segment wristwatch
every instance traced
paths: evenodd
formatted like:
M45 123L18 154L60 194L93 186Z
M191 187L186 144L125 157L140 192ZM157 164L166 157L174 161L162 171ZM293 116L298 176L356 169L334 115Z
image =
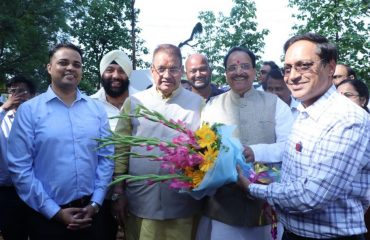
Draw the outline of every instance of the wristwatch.
M113 193L111 197L111 200L114 202L121 198L122 196L122 194L118 193Z
M98 205L96 202L90 202L90 204L94 209L96 215L99 211L100 209L99 203Z

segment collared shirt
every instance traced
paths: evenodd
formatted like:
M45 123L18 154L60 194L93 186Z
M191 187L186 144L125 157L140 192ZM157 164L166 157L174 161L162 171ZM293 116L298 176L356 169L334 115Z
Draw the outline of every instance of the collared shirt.
M309 107L298 106L300 113L293 126L292 133L284 150L281 182L267 185L250 184L249 189L253 196L265 199L276 208L281 221L288 230L298 235L313 238L329 238L354 235L366 232L364 221L364 212L369 205L370 197L370 125L369 114L362 109L355 107L352 103L336 92L335 88L331 87L325 94Z
M106 157L113 154L113 145L97 149L99 145L95 139L102 138L109 136L109 126L106 112L101 104L97 101L93 100L77 91L77 97L71 106L66 106L50 87L46 92L22 104L18 109L9 138L7 155L9 168L13 182L21 199L34 209L49 218L53 217L60 209L60 206L85 196L92 195L91 200L101 205L112 175L114 166L114 162Z
M0 117L0 186L11 186L12 184L11 178L8 170L8 166L6 161L7 141L14 118L15 114L15 110L14 109L7 112L6 113L4 117Z
M104 88L101 88L99 91L92 95L90 97L99 101L103 103L105 109L108 115L110 127L112 131L114 131L116 127L118 120L118 118L111 118L114 117L119 116L120 114L121 109L118 108L107 101L106 94Z
M301 102L295 99L295 98L291 96L291 102L289 107L290 107L293 117L294 121L296 119L299 113L298 106L300 103Z
M186 90L181 85L175 90L172 93L168 98L164 98L164 95L160 91L156 89L155 85L150 88L146 90L144 90L160 99L164 102L167 103L177 96L182 92ZM127 118L120 118L116 127L114 131L124 135L132 135L132 128L131 119ZM128 169L128 164L129 158L128 156L124 156L120 158L115 162L115 173L120 174L127 173ZM131 101L132 95L125 100L122 108L122 112L126 114L130 114L132 109L131 108ZM126 146L118 144L115 149L117 153L121 153L130 151L130 146ZM205 104L205 101L202 101L202 104L200 106L199 111L200 113ZM175 119L176 116L172 117ZM170 115L173 113L169 113Z
M0 109L0 121L2 121L2 120L5 116L7 112L8 111L5 111L1 106Z

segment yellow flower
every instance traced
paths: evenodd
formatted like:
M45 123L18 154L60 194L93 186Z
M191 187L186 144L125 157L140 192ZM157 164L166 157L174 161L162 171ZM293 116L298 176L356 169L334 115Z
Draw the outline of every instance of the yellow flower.
M186 167L185 170L185 174L186 176L191 178L192 180L192 188L195 188L199 186L205 175L205 173L199 170L194 170L194 169L190 167Z
M200 167L201 171L206 172L211 168L212 168L217 157L219 152L217 149L213 149L213 148L207 146L207 148L204 153L205 154L201 153L201 154L203 157L203 161L200 165Z
M192 183L193 181L193 188L195 188L199 186L205 175L205 173L201 171L197 170L193 172Z
M198 138L198 140L197 141L201 148L203 148L212 144L217 140L217 136L213 130L212 132L212 130L207 123L205 124L203 124L201 128L198 129L195 133L195 134Z

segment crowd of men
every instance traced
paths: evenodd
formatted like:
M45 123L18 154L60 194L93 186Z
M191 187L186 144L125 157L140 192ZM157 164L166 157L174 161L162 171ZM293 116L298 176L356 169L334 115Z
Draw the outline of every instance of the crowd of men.
M89 98L77 88L82 78L83 52L72 43L59 43L50 50L47 69L52 81L46 92L35 96L36 90L32 82L21 76L12 77L7 85L10 97L0 108L0 229L4 239L115 239L119 228L124 229L124 238L128 240L205 239L262 240L273 239L270 231L274 220L266 213L274 210L278 215L277 239L291 240L300 239L363 239L367 231L364 215L370 204L370 143L369 92L365 84L356 78L354 71L347 66L338 63L337 47L319 34L308 33L292 37L284 44L285 62L281 69L272 61L264 61L258 76L255 54L244 47L232 47L225 56L223 64L229 91L220 90L212 81L212 68L206 56L198 53L188 56L184 64L180 48L170 44L161 44L154 51L150 70L154 84L146 90L135 93L129 92L130 78L133 68L130 58L122 50L113 50L104 55L99 65L102 88ZM112 131L122 134L171 140L178 132L144 118L111 118L122 113L133 114L139 104L163 114L168 119L181 120L190 130L196 130L202 122L236 125L234 135L243 144L245 160L249 162L281 165L281 180L267 185L251 183L238 167L238 182L222 186L212 196L198 200L170 188L168 183L124 182L108 187L111 180L120 175L166 174L160 162L123 154L129 152L146 154L146 147L119 145L102 146L95 140L110 136ZM121 156L114 162L109 156L114 154ZM255 88L253 83L259 75L259 85ZM155 147L152 154L161 153Z

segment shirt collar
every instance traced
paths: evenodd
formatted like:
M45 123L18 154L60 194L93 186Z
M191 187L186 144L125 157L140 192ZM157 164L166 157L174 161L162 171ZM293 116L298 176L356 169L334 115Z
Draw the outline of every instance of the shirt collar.
M306 114L316 121L317 121L322 114L329 108L333 106L333 99L335 95L336 93L337 95L336 89L333 84L325 93L324 95L323 95L311 105L305 109L301 102L297 108L301 113L305 113Z
M253 86L248 90L248 91L244 93L242 97L239 97L241 96L237 93L232 90L234 89L230 89L231 95L235 98L237 99L242 98L246 98L250 96L256 91Z
M294 109L297 109L299 104L300 104L300 101L298 101L293 97L291 95L291 100L290 107Z
M47 102L52 100L56 98L63 102L55 93L51 87L51 85L50 84L46 92L45 93L46 100ZM87 100L87 96L81 93L79 89L77 87L77 93L76 100L74 102L80 101L81 99L86 100Z
M167 97L160 91L155 87L154 88L156 92L162 99L167 100L171 99L175 97L180 94L181 90L182 92L182 87L180 84L179 87L175 90L168 96Z

